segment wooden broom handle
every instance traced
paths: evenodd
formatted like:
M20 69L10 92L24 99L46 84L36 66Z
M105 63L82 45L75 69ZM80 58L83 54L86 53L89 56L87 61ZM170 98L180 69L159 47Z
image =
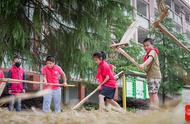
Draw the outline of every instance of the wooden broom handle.
M2 82L15 83L20 83L21 82L33 84L42 84L54 86L65 86L62 84L48 83L40 82L36 81L22 80L15 79L5 78L0 78L1 83ZM75 85L67 85L64 87L75 87Z

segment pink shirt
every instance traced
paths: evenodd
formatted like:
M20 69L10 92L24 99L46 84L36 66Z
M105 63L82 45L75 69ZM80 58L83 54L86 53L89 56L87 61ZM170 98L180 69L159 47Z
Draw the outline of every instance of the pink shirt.
M47 65L42 68L42 73L45 77L46 75L47 83L52 83L59 84L59 78L61 74L62 76L64 72L63 71L58 65L54 65L53 68L49 68ZM46 85L45 88L46 89L51 89L55 90L59 88L58 86L50 86Z
M99 83L102 83L105 79L107 75L108 75L110 79L104 84L104 86L111 87L111 88L115 88L116 86L116 81L114 77L114 75L111 69L109 64L105 61L102 61L98 66L98 68L96 78Z

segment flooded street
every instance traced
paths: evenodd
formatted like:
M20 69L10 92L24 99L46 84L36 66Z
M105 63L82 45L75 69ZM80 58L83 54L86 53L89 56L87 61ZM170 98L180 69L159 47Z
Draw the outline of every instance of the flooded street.
M0 115L0 120L1 124L64 124L95 124L99 123L104 124L183 124L185 123L184 118L184 109L183 111L184 105L180 104L171 110L149 111L151 110L139 110L135 112L127 112L123 113L113 112L102 112L94 110L95 111L85 111L87 110L75 111L67 110L63 112L58 114L52 113L45 114L41 112L36 111L30 112L32 111L28 111L17 113L13 112L9 112L3 109L1 110Z

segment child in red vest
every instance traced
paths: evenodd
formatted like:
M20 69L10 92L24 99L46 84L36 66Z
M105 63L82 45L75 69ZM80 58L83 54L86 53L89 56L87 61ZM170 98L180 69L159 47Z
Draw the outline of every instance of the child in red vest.
M93 58L96 63L97 65L98 63L98 66L96 78L99 83L100 83L99 87L100 91L99 98L99 109L101 110L105 109L105 99L106 101L106 102L116 107L120 107L113 99L114 97L116 85L116 81L114 77L114 74L111 69L109 64L105 61L105 54L104 54L101 52L97 52L93 54Z
M147 75L148 88L150 99L150 108L153 109L158 109L159 107L159 105L158 92L162 77L161 74L159 62L158 55L158 49L154 48L153 41L154 40L150 38L146 38L143 43L145 51L146 51L146 55L144 57L144 63L140 65L140 68L145 71L146 71Z
M67 85L67 79L65 74L61 68L60 66L59 68L59 66L55 64L55 58L52 56L48 56L46 59L46 64L42 69L42 73L44 77L44 81L47 85L46 84L45 89L49 89L51 90L49 94L45 95L43 98L43 112L48 112L52 111L50 109L52 98L54 102L55 112L61 112L61 88L57 86L52 86L48 85L48 83L52 83L59 84L59 77L61 76L62 79L64 79L64 83L62 84Z
M19 56L17 55L15 56L14 56L13 60L13 64L11 68L8 73L8 78L21 80L25 80L25 74L24 70L20 67L21 65L21 60ZM8 91L10 95L16 95L20 93L25 93L26 89L27 89L27 85L24 83L23 82L17 83L11 82L13 83L8 84ZM14 109L14 104L16 104L16 110L17 112L21 111L21 99L19 99L16 101L12 100L9 104L9 111L13 111Z

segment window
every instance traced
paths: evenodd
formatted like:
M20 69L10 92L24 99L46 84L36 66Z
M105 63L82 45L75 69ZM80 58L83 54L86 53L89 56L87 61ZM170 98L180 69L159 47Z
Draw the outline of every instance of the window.
M140 27L138 29L138 42L141 43L142 43L145 38L147 38L148 31Z
M148 18L149 14L148 16L148 4L145 2L141 0L137 0L137 13L141 16Z

